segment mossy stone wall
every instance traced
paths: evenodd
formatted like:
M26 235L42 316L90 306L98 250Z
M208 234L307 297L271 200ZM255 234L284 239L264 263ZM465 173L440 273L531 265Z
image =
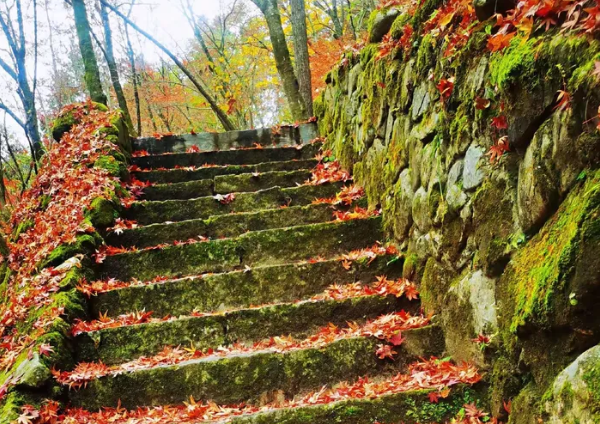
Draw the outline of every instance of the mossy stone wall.
M513 409L528 412L511 415L511 423L528 423L546 415L539 399L559 372L585 350L600 342L600 321L592 316L600 295L596 286L600 279L599 239L597 197L600 181L595 170L600 164L600 135L593 120L600 102L599 82L591 76L594 64L600 57L600 43L590 38L556 32L541 33L526 40L517 35L506 50L492 53L487 50L487 22L478 26L466 46L449 58L443 56L447 41L434 33L413 37L409 50L396 49L383 59L378 58L378 44L369 44L329 73L326 88L315 102L320 131L343 165L353 170L356 181L365 187L370 205L382 206L385 230L402 246L406 256L405 275L419 282L425 311L439 314L446 333L447 352L455 358L473 360L489 371L489 397L494 415L506 419L502 402L514 397ZM410 23L416 32L440 2L426 1L413 16L399 15L392 27L392 37L401 38L403 26ZM489 150L501 136L508 136L512 150L497 163L490 163ZM455 77L452 94L444 102L436 85L442 78ZM565 110L555 108L558 89L572 94L570 107ZM492 336L491 346L480 347L471 340L481 333ZM491 125L493 118L503 115L509 128L498 130ZM477 107L477 99L489 100L489 107Z

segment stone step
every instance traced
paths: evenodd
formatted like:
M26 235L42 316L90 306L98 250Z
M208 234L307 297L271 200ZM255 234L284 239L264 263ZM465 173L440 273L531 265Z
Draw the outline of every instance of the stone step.
M210 179L202 180L169 184L161 184L143 188L143 193L140 199L147 201L181 200L184 200L215 195L214 194L214 180Z
M328 256L372 245L383 238L380 217L341 222L335 222L315 224L279 229L251 232L235 238L216 240L192 244L170 246L158 249L123 253L105 257L101 273L105 277L127 281L133 278L144 280L150 280L158 276L180 276L211 272L221 272L251 266L272 265L303 260L318 256Z
M106 243L113 246L136 247L143 248L176 241L182 241L201 236L213 239L238 236L249 231L253 231L286 227L292 223L299 225L332 221L334 209L330 205L320 204L266 210L219 215L206 219L189 220L164 224L153 224L125 230L119 234L112 232L105 237Z
M137 221L141 225L147 225L155 223L174 222L186 220L206 218L216 215L240 212L248 212L269 209L274 209L284 206L298 206L311 204L317 198L327 198L334 197L344 185L343 183L329 183L316 186L308 185L290 188L275 187L253 193L242 193L236 194L234 199L228 203L224 203L210 196L189 200L173 200L150 202L135 202L125 212L125 218Z
M167 281L146 285L136 285L97 294L88 299L92 316L98 317L100 313L113 317L133 311L145 309L152 312L158 317L169 315L176 316L189 314L195 309L199 311L212 311L223 309L243 308L248 306L272 303L288 302L311 297L322 292L333 284L347 284L360 281L366 284L374 281L376 276L385 275L389 278L401 277L403 260L394 255L381 255L371 261L365 260L344 263L336 258L312 263L297 263L259 267L220 274L213 274Z
M261 163L254 165L209 166L205 167L147 171L132 171L133 176L140 181L149 182L153 184L164 184L177 183L208 179L213 179L217 176L224 175L233 175L257 172L263 173L267 172L280 171L308 170L314 168L319 162L315 159L306 159L304 160L297 160Z
M293 126L279 126L275 132L273 128L262 128L247 130L230 131L221 133L206 132L194 134L166 135L159 138L155 137L139 138L133 141L134 150L145 150L152 154L160 154L172 152L184 152L189 148L195 146L203 150L227 150L232 148L251 147L258 144L263 146L280 145L290 145L305 144L318 137L318 131L315 123L306 123Z
M132 158L132 164L144 169L153 168L174 168L179 167L202 166L207 164L220 165L249 165L277 161L284 161L312 159L318 154L321 147L321 143L317 143L293 147L263 148L253 148L238 150L211 151L196 153L178 153L158 155L139 156Z
M215 193L222 194L242 192L252 192L278 186L283 188L294 187L303 184L312 177L312 170L298 170L296 171L277 171L255 174L250 173L246 174L217 176L214 180L214 189Z
M260 308L238 309L222 314L183 317L176 320L125 326L89 332L78 335L76 339L79 362L101 361L108 365L126 362L142 356L156 355L166 346L193 346L200 350L230 345L239 342L247 343L281 335L305 338L320 328L332 323L342 327L348 322L372 319L378 316L402 310L415 314L419 308L419 302L409 301L406 297L384 296L373 295L337 301L333 300L309 301L264 306Z
M396 423L413 424L438 423L449 422L459 415L465 404L473 403L483 397L480 391L467 385L462 384L453 388L449 396L445 398L440 397L437 403L432 403L428 396L433 390L429 389L380 395L376 393L361 399L344 400L292 408L285 408L269 410L260 413L239 417L235 417L228 422L232 424L330 424L334 423L353 424L368 424L379 423L392 424Z
M190 397L228 404L243 402L258 403L262 397L276 391L282 391L288 399L307 390L314 390L341 380L353 380L362 376L373 376L394 370L402 370L411 362L421 357L438 356L443 352L444 344L441 328L434 326L402 332L406 340L394 349L399 353L394 361L378 359L375 353L381 341L371 337L361 337L339 340L324 347L293 350L282 353L270 351L193 360L171 366L163 366L103 377L90 381L86 387L69 393L72 406L95 410L118 405L130 409L142 406L166 405L188 401Z
M169 200L173 199L178 200L184 200L217 194L223 194L245 192L253 192L278 186L284 188L295 187L304 183L311 177L312 173L310 170L299 170L295 171L276 171L257 174L250 173L234 175L222 175L209 180L201 180L170 184L162 184L144 188L142 200L154 201Z

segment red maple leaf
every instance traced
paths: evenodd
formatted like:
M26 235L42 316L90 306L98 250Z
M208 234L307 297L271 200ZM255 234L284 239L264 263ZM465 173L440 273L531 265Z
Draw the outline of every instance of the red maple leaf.
M439 401L439 397L440 397L438 393L436 392L430 392L428 395L429 401L433 403L438 403Z
M452 77L448 79L442 78L436 86L441 94L442 100L447 100L451 95L453 91L455 78L453 77Z
M40 355L45 356L50 356L54 351L53 347L50 344L44 343L39 346L39 351Z
M505 153L510 152L510 147L508 137L504 136L498 140L496 144L492 146L488 152L488 154L490 157L490 162L495 163L499 161Z
M559 90L557 93L556 102L556 106L555 104L554 110L564 111L571 108L571 94L568 92L564 90Z
M489 99L485 99L478 96L475 99L475 106L477 110L482 110L486 109L490 107L491 102Z
M393 350L392 346L388 345L380 344L377 349L376 354L379 359L386 359L384 358L394 359L394 355L398 354L397 353L397 352Z
M500 115L500 116L492 118L492 124L491 122L492 127L493 127L499 130L506 129L508 129L508 122L506 116L502 115Z

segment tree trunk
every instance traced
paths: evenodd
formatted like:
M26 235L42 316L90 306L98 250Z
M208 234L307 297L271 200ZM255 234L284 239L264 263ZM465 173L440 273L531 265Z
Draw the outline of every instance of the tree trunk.
M265 17L268 27L277 69L283 84L284 90L293 118L299 121L307 119L308 117L299 89L298 82L296 78L282 25L281 17L278 8L278 4L277 0L251 0L261 11Z
M85 82L91 98L94 101L102 104L107 105L107 98L103 92L98 65L91 38L90 31L90 26L86 11L84 0L72 0L72 4L74 12L75 23L78 37L80 49L83 60L85 71Z
M117 9L104 0L99 1L120 17L123 21L145 37L166 54L181 70L190 80L192 83L205 99L212 109L221 123L225 131L232 131L236 129L222 109L218 105L210 94L200 83L175 55L148 33L139 27Z
M292 25L294 40L294 46L296 70L300 94L304 102L305 109L307 116L313 116L312 89L310 63L308 48L308 44L306 18L306 14L304 0L291 0L292 18Z
M142 135L141 106L139 91L139 76L137 70L135 61L135 57L131 40L129 33L128 26L124 24L127 46L127 54L132 70L132 79L134 98L136 109L136 115L137 135L141 137Z
M104 4L101 4L100 13L103 25L105 38L105 47L106 59L114 90L118 101L119 107L123 112L126 124L134 137L136 136L125 96L119 79L119 75L114 55L112 35L108 13Z

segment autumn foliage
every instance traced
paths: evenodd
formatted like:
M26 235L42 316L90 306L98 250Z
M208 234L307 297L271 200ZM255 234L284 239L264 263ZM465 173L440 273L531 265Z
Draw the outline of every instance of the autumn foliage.
M72 115L76 123L70 133L65 134L60 143L46 142L47 152L43 158L39 173L29 189L24 193L4 233L13 235L7 242L9 255L2 259L9 269L8 280L3 303L0 307L0 369L6 373L19 360L32 357L35 352L48 356L52 353L52 346L40 344L38 338L51 329L54 322L65 313L64 307L54 302L54 294L62 290L60 283L65 276L77 264L69 263L58 268L43 266L55 249L76 243L80 236L94 232L92 225L86 218L86 212L94 200L100 198L110 199L121 182L107 170L95 165L99 159L119 150L116 144L110 141L108 131L99 131L104 128L112 128L112 122L119 117L117 113L109 113L98 111L92 103L68 106L62 113ZM10 387L18 383L19 379L13 375L6 380L0 390L0 398L5 396ZM126 190L117 190L121 196L125 196Z

